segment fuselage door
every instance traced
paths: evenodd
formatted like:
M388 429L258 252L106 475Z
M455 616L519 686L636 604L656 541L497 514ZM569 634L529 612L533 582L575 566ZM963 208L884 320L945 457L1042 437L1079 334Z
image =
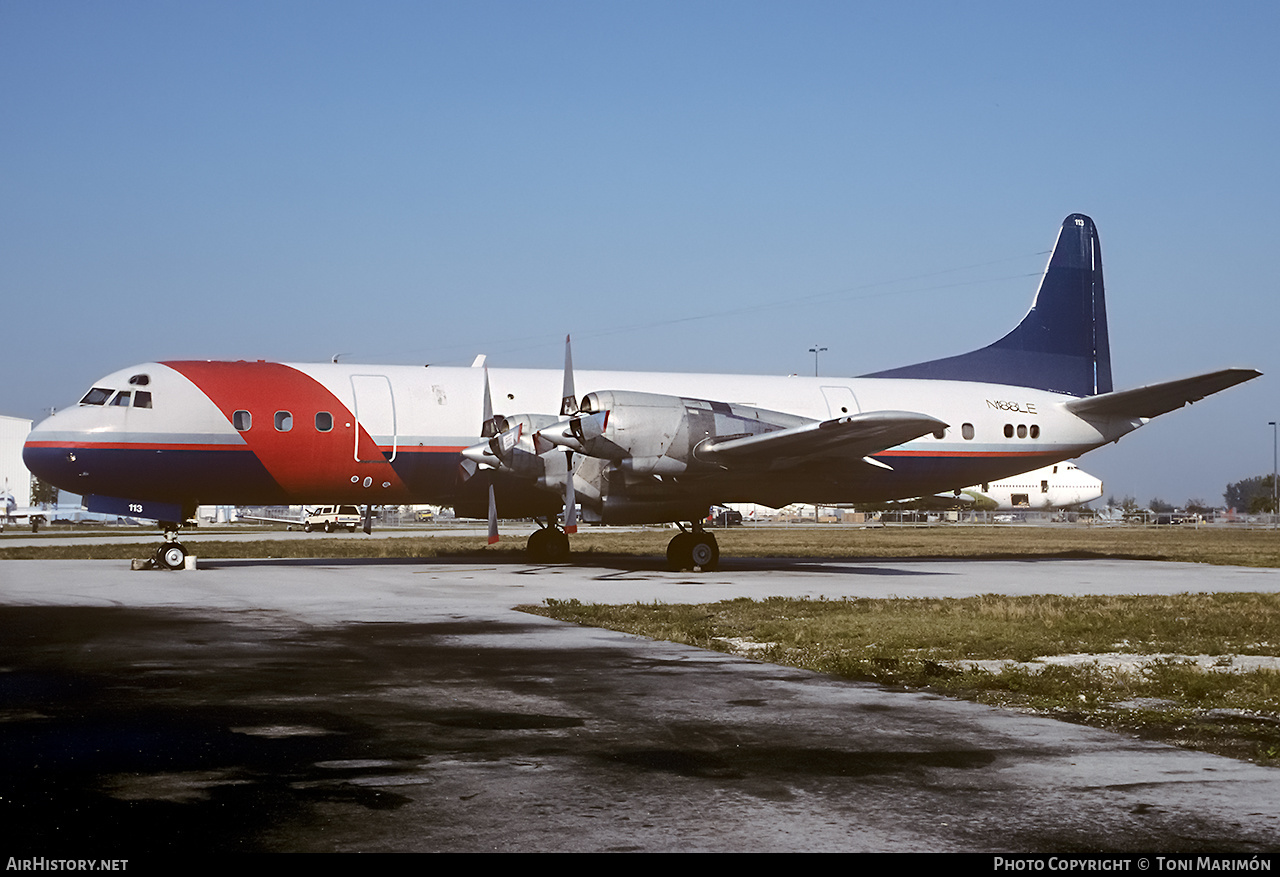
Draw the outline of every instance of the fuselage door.
M354 455L357 462L375 462L394 461L397 450L397 422L394 398L389 378L384 375L351 375L351 382L355 401L354 412L357 422L372 439L379 450L378 456L369 456L373 453L368 447L361 449L360 430L356 431Z
M853 392L849 387L833 386L822 386L821 390L827 405L829 417L834 419L860 413L860 409Z

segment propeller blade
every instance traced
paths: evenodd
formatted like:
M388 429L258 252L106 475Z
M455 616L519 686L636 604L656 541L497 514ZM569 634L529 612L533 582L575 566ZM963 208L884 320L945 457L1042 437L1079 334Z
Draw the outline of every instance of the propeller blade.
M565 509L564 531L568 534L575 534L577 530L576 501L574 487L573 451L566 451L566 467L567 467L564 505Z
M603 435L606 430L610 411L606 410L592 414L575 417L570 423L570 432L579 442L585 444Z
M499 416L494 416L488 371L486 367L484 371L484 385L481 436L487 438L498 435L506 429L506 418Z
M493 419L493 413L489 378L487 366L485 367L483 375L484 379L483 406L482 417L485 424Z
M578 409L577 399L575 395L572 364L570 336L566 334L566 340L564 374L562 394L562 401L560 413L562 416L576 413Z
M494 487L491 482L488 489L488 544L492 545L499 541L496 501Z
M512 451L519 442L523 429L523 424L518 424L489 440L488 446L493 455L505 463L509 459Z
M532 435L532 440L536 454L540 456L558 446L543 436L541 431L537 431Z

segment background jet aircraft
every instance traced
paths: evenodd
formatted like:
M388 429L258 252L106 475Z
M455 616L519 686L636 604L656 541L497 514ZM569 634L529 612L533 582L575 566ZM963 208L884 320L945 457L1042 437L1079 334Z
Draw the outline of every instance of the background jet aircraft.
M1125 391L1113 391L1100 247L1093 220L1076 213L1065 219L1029 313L1001 340L969 353L848 379L574 371L567 345L564 371L253 362L180 361L137 365L101 378L79 402L41 422L28 437L23 460L40 479L84 496L88 509L160 520L168 535L157 556L167 566L181 566L184 552L175 531L202 504L351 504L372 505L414 503L453 505L460 516L489 518L492 540L501 517L537 517L545 524L527 543L536 559L565 558L578 504L587 520L606 523L689 522L667 547L671 566L714 568L720 549L701 525L710 504L757 502L777 508L794 501L840 504L875 502L951 491L1069 459L1121 437L1163 413L1260 375L1252 369L1228 369ZM570 510L563 528L556 521L562 507Z
M1103 492L1103 482L1069 462L1061 462L1007 478L968 487L955 491L883 504L875 507L881 509L1008 511L1047 510L1076 507L1100 498Z
M1104 489L1102 481L1078 468L1074 463L1062 462L1006 479L966 488L963 493L973 499L973 508L977 510L1006 511L1063 509L1082 505L1101 497Z

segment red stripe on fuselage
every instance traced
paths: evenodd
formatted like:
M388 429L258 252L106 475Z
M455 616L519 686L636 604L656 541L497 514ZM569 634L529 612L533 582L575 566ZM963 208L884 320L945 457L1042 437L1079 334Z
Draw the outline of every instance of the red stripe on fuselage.
M874 453L873 457L886 456L959 459L968 458L1012 458L1053 457L1055 461L1062 458L1057 452L1041 451L940 451L918 450L888 450Z
M410 493L381 451L347 407L329 390L309 376L293 368L278 363L252 362L179 361L162 363L184 375L210 399L231 423L234 411L247 410L252 416L251 428L238 433L274 479L288 493L304 501L319 501L340 491L347 497L353 484L372 479L366 501L377 504L408 501ZM333 429L323 433L316 428L316 413L327 412L333 416ZM276 413L284 411L292 416L292 428L284 432L275 428ZM360 461L355 460L357 433Z

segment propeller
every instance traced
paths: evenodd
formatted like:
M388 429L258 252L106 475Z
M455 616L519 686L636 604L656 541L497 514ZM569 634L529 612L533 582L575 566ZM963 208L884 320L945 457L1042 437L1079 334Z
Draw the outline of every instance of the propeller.
M574 488L574 480L573 449L566 449L566 475L564 504L565 512L564 530L568 534L577 534L576 506L576 500ZM561 416L577 414L578 406L574 386L570 335L566 334L566 340L564 374L562 389Z
M504 449L507 454L519 439L520 427L504 431L505 419L493 414L488 370L486 366L484 373L483 405L481 435L488 439L461 451L460 467L462 480L469 480L481 468L496 469L502 460ZM496 500L494 485L491 479L488 488L488 545L499 541ZM507 436L514 431L514 437Z
M468 480L482 468L493 470L507 469L518 478L525 473L532 461L526 450L518 450L528 425L534 453L540 457L558 447L564 450L566 465L564 492L564 533L577 533L577 511L574 485L575 453L587 454L585 445L602 434L609 413L587 414L581 411L575 394L570 336L566 336L565 364L559 420L539 430L539 424L554 420L554 416L522 415L511 419L493 414L491 389L487 367L484 372L482 441L462 450L460 463L462 480ZM491 478L489 489L489 543L498 542L496 500ZM535 471L542 472L540 464Z
M488 370L485 366L484 371L483 415L482 435L497 433L498 424L494 418ZM492 545L499 541L496 500L494 484L491 479L488 488L488 544ZM499 438L498 434L494 436L490 443Z

